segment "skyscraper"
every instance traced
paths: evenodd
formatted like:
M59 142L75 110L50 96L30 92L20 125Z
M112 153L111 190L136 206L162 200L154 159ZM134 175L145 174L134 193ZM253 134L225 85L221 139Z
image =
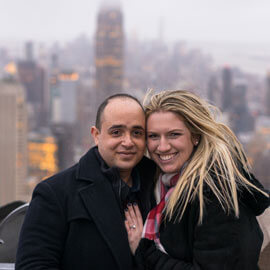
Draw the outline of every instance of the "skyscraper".
M247 103L248 105L247 98L247 84L243 81L235 84L233 88L233 92L232 97L230 115L231 119L231 126L234 132L238 135L239 133L250 132L254 129L254 119L250 112Z
M23 87L13 79L9 79L0 82L0 150L0 205L16 200L24 200L26 201L30 199L30 192L26 183L27 173L27 117L26 106Z
M123 22L123 18L121 10L118 6L103 6L100 10L98 15L97 24L95 50L96 81L97 101L98 105L106 96L122 91L123 77L124 55L124 45Z
M26 59L18 62L18 73L20 81L26 89L26 100L31 108L29 112L30 119L29 124L29 129L33 130L37 129L40 125L45 125L47 120L46 112L47 112L46 104L47 100L46 95L46 74L45 69L37 64L33 59L33 46L31 42L27 42L25 49Z
M212 104L217 105L217 98L219 90L217 80L215 76L216 75L212 75L209 80L208 83L208 89L207 93L208 99Z
M51 100L52 98L51 104L52 108L51 109L51 122L54 124L59 124L64 123L71 124L75 124L77 120L77 88L79 76L78 72L68 71L63 71L58 74L57 77L53 77L51 83Z
M77 90L79 78L79 74L77 72L69 71L62 71L64 72L55 73L51 78L50 86L51 88L51 126L52 132L55 137L57 141L58 152L58 159L59 169L62 170L70 166L75 162L74 159L76 128L78 120L77 113L78 115L78 95Z
M232 98L232 73L230 68L229 67L225 67L222 71L222 101L221 99L222 107L223 111L227 111L231 108Z
M266 80L266 94L265 101L266 111L266 115L270 117L270 73L268 73Z
M56 141L56 138L52 136L51 132L45 128L39 132L31 132L28 137L28 177L32 185L35 185L42 180L51 176L58 172L58 166L57 153L58 149Z

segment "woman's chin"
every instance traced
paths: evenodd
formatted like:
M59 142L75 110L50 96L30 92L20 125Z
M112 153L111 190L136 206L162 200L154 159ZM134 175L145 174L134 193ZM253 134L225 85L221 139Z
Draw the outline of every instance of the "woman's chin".
M162 172L167 174L178 173L180 169L179 167L179 169L173 166L159 166Z

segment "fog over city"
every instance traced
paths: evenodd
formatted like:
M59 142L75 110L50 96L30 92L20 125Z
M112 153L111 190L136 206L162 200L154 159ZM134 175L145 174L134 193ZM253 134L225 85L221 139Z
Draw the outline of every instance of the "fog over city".
M14 217L8 213L19 213L22 221L35 188L42 181L76 164L95 144L90 132L91 126L96 125L96 115L99 107L106 98L117 93L127 93L143 101L149 88L155 93L165 90L181 89L195 93L219 109L216 121L226 125L232 130L242 145L252 172L266 188L270 189L270 176L268 168L270 163L270 37L268 29L270 22L270 0L49 0L0 0L0 270L4 269L1 263L10 263L13 270L16 254L16 250L21 223L14 219L15 229L6 221ZM11 250L4 242L3 223L16 241ZM126 194L126 186L120 180L114 188L117 192L123 189ZM119 151L109 142L104 143L110 152ZM113 142L114 133L110 127L110 135L101 135ZM134 192L140 193L139 182L134 187ZM108 172L104 159L104 175ZM180 144L177 135L174 145ZM61 195L61 200L68 201L67 197ZM121 136L115 142L123 143ZM91 179L91 186L98 187ZM82 192L87 190L80 185ZM205 140L201 133L200 140ZM68 186L65 181L64 190ZM76 190L71 194L79 194ZM123 130L130 130L129 126Z
M221 109L222 113L221 121L227 124L236 134L246 150L248 158L256 175L266 186L270 186L270 177L267 169L270 163L270 38L266 29L270 23L270 2L265 0L258 1L252 0L191 0L187 1L179 0L75 0L0 0L0 117L0 129L7 132L0 134L0 205L16 200L29 201L34 187L42 180L74 164L93 144L89 130L95 119L97 106L107 97L115 93L124 92L131 94L142 100L148 88L152 88L158 91L165 89L185 89L195 92ZM1 150L9 148L13 151Z
M270 25L270 18L269 13L270 3L266 0L229 0L225 1L219 0L206 0L202 1L194 0L146 0L148 1L140 0L135 1L125 0L93 0L89 1L85 0L71 0L67 1L61 0L8 0L1 0L0 19L0 39L29 39L45 41L64 40L68 40L73 38L82 33L89 35L94 33L96 24L95 16L99 7L105 3L120 3L125 17L125 29L128 34L135 33L142 38L153 38L158 35L161 27L163 28L164 38L170 41L182 39L208 41L231 41L257 43L263 43L270 42L270 38L266 31L268 25Z
M10 44L18 50L21 48L21 42L29 40L46 43L58 42L62 43L73 39L82 34L92 37L95 32L97 10L104 5L120 5L124 15L124 30L127 36L135 36L142 41L157 38L161 38L168 43L183 40L194 47L199 47L214 57L214 63L219 65L226 64L238 64L246 70L263 75L270 67L269 61L264 58L270 59L270 51L269 46L270 38L266 30L270 22L269 12L270 8L270 2L266 0L255 1L251 0L224 1L220 0L206 0L202 1L194 0L164 0L139 0L135 1L125 0L72 0L68 1L58 0L13 0L7 1L1 0L0 19L0 44Z

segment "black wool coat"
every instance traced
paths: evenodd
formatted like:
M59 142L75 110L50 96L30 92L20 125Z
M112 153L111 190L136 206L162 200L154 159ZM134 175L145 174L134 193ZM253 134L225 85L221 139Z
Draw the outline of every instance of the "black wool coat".
M198 224L199 212L199 205L198 200L189 203L185 212L181 220L176 222L167 220L163 221L160 230L160 241L168 254L166 254L157 249L153 241L146 239L142 239L136 251L136 258L142 269L149 270L258 270L258 260L263 239L263 235L256 219L256 215L260 215L269 206L270 202L269 198L254 190L252 194L245 190L239 193L240 216L237 219L233 213L227 214L224 212L213 193L208 190L204 194L206 199L202 224ZM251 182L258 187L263 188L257 180L252 176Z
M22 228L17 252L16 269L21 270L46 269L57 270L61 269L68 270L90 270L126 270L133 269L135 263L130 250L123 218L111 183L101 171L100 162L95 153L95 148L91 148L80 160L78 164L38 184L33 193L32 199ZM151 207L150 200L155 166L149 159L145 158L136 166L139 172L141 181L140 198L143 212L147 213Z

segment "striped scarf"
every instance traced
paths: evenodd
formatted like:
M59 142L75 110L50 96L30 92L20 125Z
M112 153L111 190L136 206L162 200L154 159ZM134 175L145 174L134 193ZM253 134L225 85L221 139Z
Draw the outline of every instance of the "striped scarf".
M158 182L155 190L155 194L157 202L157 206L150 211L145 222L142 234L142 238L146 238L154 241L158 249L166 253L165 249L160 242L160 236L159 229L162 221L166 203L174 189L175 186L179 178L179 173L175 174L161 174L158 180Z

